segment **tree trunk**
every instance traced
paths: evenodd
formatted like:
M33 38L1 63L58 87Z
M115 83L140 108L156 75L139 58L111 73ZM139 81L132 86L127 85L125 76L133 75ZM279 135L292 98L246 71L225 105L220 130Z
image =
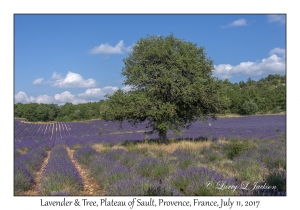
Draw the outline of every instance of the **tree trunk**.
M167 135L167 131L159 131L159 142L163 143L167 143L168 142Z

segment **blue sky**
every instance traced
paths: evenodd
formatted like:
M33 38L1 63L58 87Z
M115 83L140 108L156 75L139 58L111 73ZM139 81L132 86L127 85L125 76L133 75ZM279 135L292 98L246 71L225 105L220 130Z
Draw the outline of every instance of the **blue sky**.
M20 15L16 14L14 18L14 86L15 102L29 103L29 102L62 104L69 102L76 104L103 99L106 93L112 93L120 88L127 89L122 84L125 78L121 76L123 64L123 59L127 57L135 43L142 37L144 38L148 35L157 35L168 36L171 32L176 37L195 43L199 46L204 46L208 56L214 61L215 69L212 74L220 79L228 79L232 82L238 82L250 78L257 80L270 74L278 73L285 76L286 70L286 28L284 15L165 15Z

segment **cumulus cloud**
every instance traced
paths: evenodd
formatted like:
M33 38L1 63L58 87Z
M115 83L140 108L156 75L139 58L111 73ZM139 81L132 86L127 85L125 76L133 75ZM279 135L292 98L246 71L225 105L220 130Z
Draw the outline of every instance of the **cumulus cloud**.
M55 96L41 95L40 95L36 97L30 96L29 98L27 95L24 91L20 91L16 94L15 95L15 103L21 102L22 103L37 103L52 104L50 103L62 105L66 103L67 102L74 104L82 103L86 103L89 102L84 99L77 97L69 92L67 91L64 92L60 94L55 94Z
M63 77L59 74L56 73L58 72L54 72L51 77L52 80L58 80L62 78Z
M285 55L285 49L279 48L276 48L272 49L269 53L269 55L276 54Z
M85 80L81 75L76 73L70 72L65 76L67 77L63 77L54 72L51 78L50 84L51 83L53 87L62 88L87 88L94 87L96 86L96 82L95 80L90 78Z
M35 97L30 97L32 101L33 102L40 103L49 104L53 103L53 98L52 96L44 95L39 95L38 97L34 98Z
M285 24L286 22L286 16L284 15L267 15L268 21L269 22L277 22L281 24Z
M114 47L108 44L109 43L102 44L93 48L90 52L92 54L122 54L126 52L131 52L132 50L132 46L126 47L125 48L124 41L122 40L120 40L118 44L115 46Z
M247 21L244 19L240 19L236 20L230 23L225 26L220 26L223 28L233 27L238 26L246 26L247 25Z
M15 93L14 99L15 97L15 102L17 103L21 102L19 103L29 103L30 101L30 99L25 92L21 91L19 91L16 95Z
M39 78L35 80L32 84L41 84L43 80L43 78Z
M39 95L38 97L34 97L32 96L28 97L26 93L24 91L20 91L16 94L15 95L15 102L18 103L18 102L25 103L42 103L49 104L54 102L53 97L46 95Z
M87 103L87 101L85 99L79 98L72 94L68 91L66 91L60 94L55 94L54 99L55 99L57 103L62 104L67 103L67 102L75 104L82 103Z
M286 69L286 64L285 57L280 57L274 54L273 53L270 57L263 59L259 62L242 62L239 64L235 66L228 64L223 64L215 65L214 68L213 75L219 78L224 79L239 75L256 76L261 76L259 75L267 74L284 73Z
M87 89L85 92L77 95L81 98L90 99L97 99L102 98L107 94L111 94L118 90L120 88L111 86L107 86L102 88L97 88Z
M21 102L22 103L39 103L52 104L50 103L62 105L68 102L69 103L75 104L91 102L95 101L99 101L100 99L104 99L105 94L112 94L119 89L118 87L110 86L105 86L107 87L99 88L91 88L87 89L84 93L81 93L77 95L75 95L67 91L57 94L53 96L44 95L40 95L36 97L30 96L29 98L27 95L24 91L19 91L19 92L15 94L15 103ZM127 91L128 91L132 89L133 88L129 86L125 86L120 89Z

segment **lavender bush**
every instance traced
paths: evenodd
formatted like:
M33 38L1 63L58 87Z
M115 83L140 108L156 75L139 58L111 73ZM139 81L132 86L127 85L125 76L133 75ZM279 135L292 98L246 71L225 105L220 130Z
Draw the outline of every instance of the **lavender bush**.
M43 172L41 182L42 186L40 191L42 195L59 195L62 191L64 195L77 195L83 188L83 184L82 179L79 173L70 159L67 152L65 146L61 145L57 145L52 149L50 157L48 163L45 168Z
M159 195L163 196L170 195L286 195L286 141L285 137L286 129L285 115L281 116L251 116L235 118L220 118L216 121L204 123L196 122L187 130L183 129L178 135L168 131L167 137L173 138L173 142L189 140L201 144L205 141L199 149L195 148L187 149L178 148L171 154L160 148L155 149L146 145L155 144L156 135L145 135L145 122L134 127L127 123L123 123L121 128L119 123L96 120L85 122L60 122L44 124L31 124L15 120L15 132L14 143L15 157L14 184L16 192L30 189L34 182L35 174L40 168L49 150L51 155L42 175L42 187L40 191L41 195L78 195L83 186L81 178L78 172L69 157L65 145L74 151L74 157L90 174L103 189L106 195L148 195L152 196ZM229 189L219 190L221 184L232 186L237 183L233 180L254 182L259 181L276 186L276 190L241 191ZM92 148L92 144L101 144L106 147L100 153ZM213 167L216 171L208 169ZM141 148L138 144L144 144Z
M206 195L210 196L215 195L237 195L238 193L237 191L230 189L223 189L225 190L218 189L222 184L228 186L235 186L238 184L233 179L229 179L225 178L213 170L209 170L203 167L198 168L192 167L185 170L178 170L174 175L171 180L171 184L177 188L181 192L186 195L201 196Z
M83 165L88 165L97 154L98 156L98 152L94 149L88 146L86 146L84 147L79 149L75 151L74 156L75 159L80 163L85 164Z
M16 161L14 167L14 192L17 193L22 191L29 190L34 182L34 176L26 167L21 161Z
M156 180L162 179L169 174L172 168L171 169L171 165L167 164L163 161L159 159L148 157L147 157L139 161L139 162L135 168L137 173L143 176L151 179Z
M33 183L34 183L35 173L40 170L41 167L44 161L48 154L47 153L42 147L37 147L39 148L32 149L31 151L24 155L20 156L15 159L14 166L14 188L15 192L29 190Z

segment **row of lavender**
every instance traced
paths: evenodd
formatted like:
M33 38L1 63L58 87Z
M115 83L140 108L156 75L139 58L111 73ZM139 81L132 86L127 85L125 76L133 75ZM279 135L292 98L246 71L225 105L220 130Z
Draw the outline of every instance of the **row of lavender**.
M277 138L285 135L286 129L286 115L272 115L264 116L249 116L233 118L220 118L216 121L209 121L205 123L201 122L194 122L189 130L183 129L180 135L176 136L171 132L167 133L169 138L206 138L208 139L217 138ZM80 138L88 136L92 136L96 139L102 140L103 138L107 138L107 135L113 136L120 141L129 140L138 140L145 137L144 131L150 131L146 126L146 122L133 127L128 123L122 123L120 128L120 124L116 122L107 122L100 120L96 120L83 123L68 123L68 125L72 130L72 136ZM158 135L150 135L149 138L156 138Z
M143 133L150 130L146 127L146 123L139 124L136 128L127 123L123 123L121 128L119 123L115 122L106 122L102 120L98 120L83 122L75 122L46 124L37 124L23 123L15 119L15 141L20 141L23 139L29 139L36 140L40 139L65 138L70 137L78 139L85 139L88 137L92 141L98 141L102 142L111 137L117 141L134 140L140 140L145 138L147 136ZM218 138L273 138L277 138L281 136L285 136L286 130L286 115L271 115L269 116L251 116L232 118L220 118L216 121L209 121L205 123L199 122L195 122L188 130L183 129L180 135L175 136L172 132L167 133L169 138L205 138L209 139ZM151 135L147 138L156 138L158 135Z
M237 186L242 186L242 182L246 180L255 183L256 179L262 178L263 170L268 170L271 175L263 178L270 184L279 184L272 182L279 177L274 173L286 173L279 168L285 167L285 154L275 156L271 153L277 152L281 148L272 148L277 149L253 158L249 158L249 154L257 149L251 146L242 143L238 143L247 151L243 154L232 154L231 151L236 151L236 143L232 142L225 146L215 142L213 147L217 147L227 156L222 156L215 151L194 151L183 149L177 149L171 154L167 154L160 151L156 154L144 148L129 152L122 149L107 149L103 150L99 153L89 146L82 147L75 152L75 158L88 169L97 182L105 191L106 195L191 195L197 196L198 195L285 195L284 183L278 183L283 185L271 190L260 189L248 191ZM235 170L235 176L231 177L222 175L213 169L217 159L225 159L231 159L230 167ZM275 146L282 146L282 142ZM218 188L222 185L224 189ZM206 166L199 166L199 163ZM280 177L284 180L284 175ZM226 190L226 186L231 188ZM237 189L233 190L234 185ZM206 150L212 150L212 147ZM223 161L218 162L223 164Z
M226 179L219 174L212 170L208 170L205 168L189 168L189 170L176 170L167 160L145 157L137 153L130 153L119 149L100 154L90 147L84 147L76 151L75 156L78 162L85 165L101 187L104 189L106 195L116 195L121 196L125 195L132 196L150 196L185 195L215 195L216 191L203 187L208 180L215 184L220 181L230 184L234 183L234 180ZM226 190L220 194L226 195L235 194L234 192Z
M26 154L16 158L14 166L14 191L16 195L29 190L36 190L37 195L77 195L83 188L83 182L81 177L75 166L71 160L69 156L65 145L60 143L59 143L51 150L49 160L45 161L48 155L48 154L42 147L38 147L33 149ZM38 181L38 173L40 170L41 176ZM34 189L34 185L38 186L38 189ZM43 163L45 163L44 169L42 167ZM39 185L36 183L40 183Z
M30 139L36 139L34 140L41 139L45 139L60 138L71 135L69 134L70 127L68 127L66 123L59 122L53 123L38 124L28 123L22 121L17 119L15 119L14 126L14 134L15 140Z
M83 146L75 152L75 157L79 163L85 165L101 187L104 188L106 195L250 195L259 195L263 194L270 195L285 194L285 172L286 168L285 151L285 142L282 138L281 140L245 141L240 142L232 140L224 144L219 142L215 142L209 147L204 147L200 150L194 150L178 148L171 155L159 150L154 153L146 148L132 147L128 146L128 151L121 149L114 149L106 148L99 153L94 149L88 146ZM62 139L52 150L48 163L42 173L41 186L39 190L39 195L77 195L83 187L82 180L74 165L70 159ZM40 146L15 160L15 192L28 189L32 187L36 172L40 169L43 162L47 154ZM258 191L228 190L218 190L217 187L220 183L225 186L241 186L242 180L248 180L254 182L263 178L264 170L268 170L266 174L271 174L265 179L270 183L278 185L276 190L266 191ZM228 163L224 166L236 174L232 177L221 175L224 174L207 168L214 168L215 163ZM206 167L199 166L200 163ZM227 162L226 159L232 160ZM277 179L281 179L280 183Z
M113 122L107 122L99 120L84 122L57 123L51 124L35 124L23 123L19 120L15 120L15 141L14 145L15 149L15 156L22 154L22 150L28 151L33 148L42 145L49 150L55 144L57 140L64 139L70 147L79 144L106 143L114 144L116 143L133 140L140 141L146 138L157 138L156 134L148 136L143 133L148 129L145 123L141 124L136 127L132 127L129 123L123 123L121 129L119 123ZM168 138L199 139L239 138L240 139L254 138L259 139L276 139L285 137L286 133L286 122L285 115L279 115L275 116L253 116L234 118L221 118L216 121L212 121L205 123L197 122L192 125L189 130L183 130L179 136L174 136L171 131L168 134Z
M77 195L83 188L83 183L82 178L70 158L66 148L64 144L57 144L52 150L50 155L49 160L42 173L41 180L40 179L41 184L40 189L38 189L40 195Z
M228 139L231 138L246 139L250 138L263 139L278 139L286 136L286 122L285 115L278 115L276 116L253 116L234 118L221 118L216 121L210 121L206 123L196 122L191 126L189 130L183 129L180 135L175 136L172 132L168 132L168 137L176 139L190 139L194 140L201 139L217 139L224 138ZM78 143L82 144L87 143L115 143L134 140L135 141L140 141L147 138L154 139L158 137L157 134L149 135L145 135L143 131L147 131L146 124L144 123L135 128L130 126L128 123L123 123L122 128L120 128L118 123L99 121L92 121L85 123L76 123L76 127L77 133L81 133L81 135L74 135L71 141L66 142L71 145ZM87 129L91 127L94 129ZM71 124L70 127L74 127ZM97 131L101 130L101 132Z
M48 155L46 151L41 147L37 147L28 152L27 154L17 157L14 162L14 191L17 193L21 191L25 191L31 189L34 183L34 181L37 175L37 172L40 170L45 159Z
M164 158L148 157L143 149L137 153L127 152L123 150L105 150L110 152L98 154L93 154L90 163L82 162L80 155L76 157L81 164L86 164L108 195L124 195L129 192L133 195L178 195L182 194L193 195L211 194L215 195L221 191L201 191L203 182L194 182L190 180L199 180L204 177L208 180L226 180L232 184L233 180L226 179L216 172L191 164L198 161L200 157L188 151L177 151L171 156L160 155ZM72 148L76 145L83 147L90 144L99 143L117 143L126 140L140 140L146 137L141 131L145 130L145 123L136 128L132 128L129 124L125 124L120 129L118 123L99 121L91 121L83 123L66 123L62 126L58 123L53 125L52 130L46 125L31 124L16 122L15 129L16 134L15 143L15 190L28 189L32 186L36 174L47 155L44 150L50 150L56 145L67 145ZM252 166L249 170L245 168L241 178L247 178L253 172L261 171L266 168L273 173L282 173L278 171L272 172L272 168L284 168L285 174L285 138L285 116L257 116L253 117L227 118L206 124L200 123L193 124L188 132L184 131L180 138L199 138L199 134L202 133L202 138L215 138L214 136L243 139L248 138L256 138L258 146L254 149L249 149L247 145L241 154L237 151L241 148L239 144L232 143L232 148L228 152L226 147L215 144L214 146L224 149L223 153L230 159L234 160L233 168L242 168L246 166ZM66 155L57 162L57 158L53 149L48 166L52 169L45 170L43 174L43 187L39 192L44 195L55 194L72 194L82 188L82 181ZM58 187L65 185L55 183L65 183L53 178L62 173L67 180L74 175L73 181L74 189L69 191ZM211 151L206 153L202 151L206 156L201 162L225 159L219 152ZM53 138L38 139L44 134L51 130ZM63 164L71 169L66 173L58 167ZM132 191L121 192L124 186L132 186ZM30 138L20 138L25 133ZM60 149L58 153L67 154ZM58 174L49 172L56 170ZM62 164L62 159L68 160ZM145 187L139 188L140 183ZM242 192L231 192L240 194ZM65 130L65 135L61 135ZM55 187L50 188L51 184Z

